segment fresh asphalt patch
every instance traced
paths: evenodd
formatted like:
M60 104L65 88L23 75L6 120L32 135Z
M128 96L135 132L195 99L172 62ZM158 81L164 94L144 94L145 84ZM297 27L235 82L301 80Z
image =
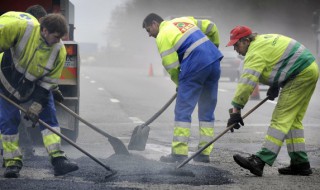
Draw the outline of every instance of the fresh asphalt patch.
M114 154L102 162L118 172L117 174L111 177L104 179L105 169L83 157L77 160L81 171L90 171L86 173L81 172L81 177L83 177L88 180L101 183L104 182L128 182L139 183L162 184L182 184L198 186L201 185L219 185L232 183L231 176L229 172L210 166L188 164L179 169L175 169L176 164L169 164L154 160L150 160L138 155L131 154L130 156L122 155L116 155ZM76 173L73 175L79 175L80 173Z
M10 187L10 188L14 187L26 189L42 189L45 187L54 187L58 189L68 187L72 189L94 189L107 186L111 189L113 189L114 185L123 183L164 184L178 184L195 186L206 185L221 185L233 183L231 173L209 165L191 164L187 164L183 167L179 169L174 169L178 164L169 164L147 159L142 156L133 154L127 155L117 155L115 154L105 159L98 159L103 163L118 172L117 174L111 177L106 177L109 173L106 169L87 157L81 157L75 160L71 159L78 164L79 170L71 173L64 176L56 177L53 176L53 170L47 156L34 156L32 159L24 161L24 165L20 173L20 178L16 179L5 179L1 176L0 179L1 188ZM3 175L3 171L0 174ZM122 189L118 187L117 189Z

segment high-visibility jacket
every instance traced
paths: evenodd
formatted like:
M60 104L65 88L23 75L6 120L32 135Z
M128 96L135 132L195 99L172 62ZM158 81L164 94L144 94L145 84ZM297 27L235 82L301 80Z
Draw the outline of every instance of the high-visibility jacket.
M0 75L0 79L2 87L5 92L13 95L16 100L20 100L25 99L16 88L21 87L19 83L24 78L36 84L43 89L47 91L57 87L57 83L62 71L65 61L66 55L66 51L62 41L51 46L48 46L44 39L41 37L40 30L40 25L36 18L29 14L21 12L7 12L0 17L0 32L1 36L0 41L0 52L2 52L10 50L12 56L12 60L14 65L10 66L11 63L9 63L3 60L3 52L0 56L1 64ZM12 78L13 75L18 77Z
M199 71L209 65L223 57L219 50L217 48L204 33L208 34L213 42L219 43L217 27L215 26L209 27L210 23L206 21L198 21L191 17L181 17L166 21L161 22L156 40L157 46L162 59L162 63L164 67L170 75L173 82L174 82L178 85L179 79L182 79L192 73ZM197 25L201 25L201 29Z
M267 85L277 87L283 87L286 83L288 81L293 78L312 63L315 59L311 52L300 43L293 39L279 34L264 34L262 35L257 35L255 39L251 42L245 57L243 70L236 90L235 95L232 101L232 105L240 109L244 107L258 82Z

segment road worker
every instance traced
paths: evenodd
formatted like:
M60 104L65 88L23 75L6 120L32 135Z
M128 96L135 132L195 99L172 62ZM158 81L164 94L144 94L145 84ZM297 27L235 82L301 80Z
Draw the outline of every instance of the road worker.
M262 176L265 164L272 166L275 161L284 141L286 142L288 154L291 160L289 166L277 169L279 173L285 175L308 175L312 174L305 146L304 129L302 122L307 109L308 105L317 83L319 74L318 67L314 57L301 43L291 38L278 34L262 34L252 33L252 30L246 26L236 26L230 33L230 40L227 46L233 46L234 50L245 57L242 74L238 83L232 103L233 107L230 111L230 118L228 121L228 126L235 124L234 128L238 130L243 123L240 110L244 108L251 94L258 82L270 86L267 92L268 99L273 100L279 96L278 101L273 112L271 122L261 149L255 154L248 157L244 157L237 154L233 156L235 162L252 173L257 176Z
M155 38L162 61L164 67L170 75L172 80L177 86L177 96L175 108L175 119L171 154L161 157L159 161L166 162L180 162L187 158L189 149L188 144L190 135L191 121L191 115L197 103L198 103L199 132L200 136L198 147L199 149L213 139L214 131L214 112L217 101L218 81L220 77L220 61L223 57L217 47L219 44L219 34L216 25L208 20L198 20L193 17L185 17L175 18L171 20L164 20L157 14L152 13L147 15L143 22L143 27L151 37ZM214 145L212 145L207 148L198 156L194 158L194 161L203 162L211 162L209 157Z
M57 120L53 98L52 91L57 88L57 82L60 77L65 61L66 55L66 51L61 39L67 32L67 25L63 16L59 14L50 14L42 18L40 24L36 18L30 14L22 12L7 12L0 17L0 32L2 36L0 43L0 52L7 52L0 54L1 65L0 72L0 93L5 95L17 103L24 105L28 105L26 117L36 124L39 118L54 128L55 130L60 131L59 125ZM17 178L22 167L22 155L19 146L18 126L20 122L20 113L18 109L4 99L0 97L0 127L2 135L3 155L6 169L4 173L4 177L9 178ZM51 163L53 166L55 176L62 175L77 170L78 166L67 159L65 154L61 149L61 141L60 137L44 127L40 125L44 145L50 157Z

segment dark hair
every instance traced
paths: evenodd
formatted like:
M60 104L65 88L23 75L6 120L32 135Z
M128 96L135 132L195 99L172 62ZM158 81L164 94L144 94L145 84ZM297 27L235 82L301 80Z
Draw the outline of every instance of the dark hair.
M42 17L46 16L47 14L46 10L40 5L35 5L28 7L26 11L25 12L30 14L36 18L39 19Z
M159 23L161 23L163 20L163 18L158 15L154 13L150 13L150 14L146 16L146 17L143 21L142 27L145 28L151 25L153 21L155 21Z
M40 25L41 25L41 31L44 27L45 28L47 29L49 33L54 33L56 32L60 34L60 37L62 37L66 34L68 33L67 23L63 15L55 13L51 13L53 14L48 14L47 16L43 17L43 19Z
M244 41L244 39L248 39L250 42L254 41L257 35L257 33L253 33L240 39L238 40L240 41Z

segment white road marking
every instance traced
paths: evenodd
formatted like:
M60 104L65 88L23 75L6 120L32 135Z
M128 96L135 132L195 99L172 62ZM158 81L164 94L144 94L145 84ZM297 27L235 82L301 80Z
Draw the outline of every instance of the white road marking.
M116 103L121 102L117 99L112 99L111 97L110 101L114 103Z
M130 117L128 118L134 122L132 123L136 123L140 124L144 123L142 120L136 117Z
M96 83L96 81L92 80L91 79L90 83Z
M226 92L228 91L224 89L220 89L219 87L218 91L222 92Z
M104 91L104 88L100 87L99 86L98 90L103 91Z
M88 76L86 76L83 78L90 79L90 77Z

